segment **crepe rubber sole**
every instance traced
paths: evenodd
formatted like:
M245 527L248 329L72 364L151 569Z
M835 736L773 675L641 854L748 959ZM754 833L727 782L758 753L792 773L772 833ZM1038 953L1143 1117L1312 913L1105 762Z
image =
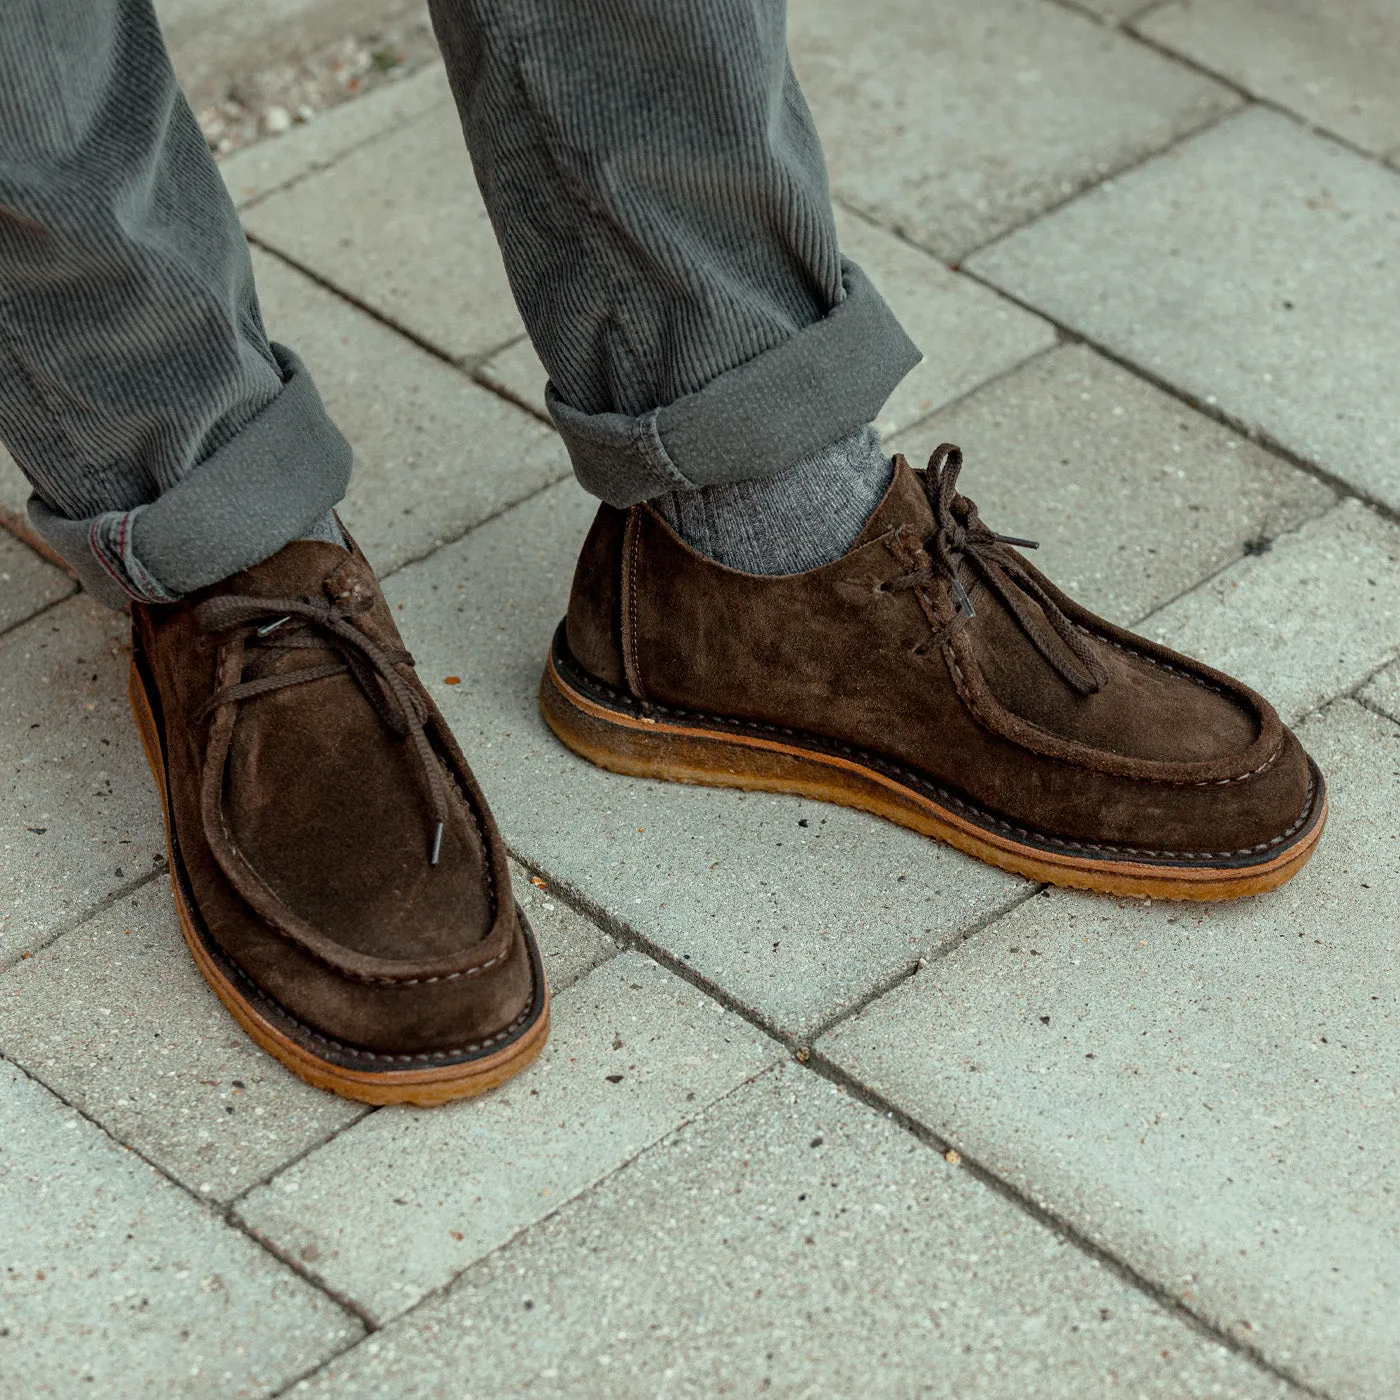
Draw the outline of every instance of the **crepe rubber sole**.
M561 623L541 685L540 702L547 724L568 748L598 766L622 774L695 784L799 795L864 811L948 844L987 863L1035 881L1107 894L1177 900L1218 901L1262 893L1282 885L1299 871L1314 852L1327 818L1326 784L1314 766L1313 802L1288 843L1260 858L1145 861L1134 852L1118 856L1055 849L1055 837L1015 830L988 812L983 819L969 802L940 800L936 784L877 756L847 747L825 746L818 737L728 718L644 706L585 672L571 656Z
M340 1063L317 1044L319 1039L257 992L208 935L187 886L172 825L158 701L138 656L133 658L128 691L145 750L160 793L165 816L171 881L181 928L195 964L229 1012L255 1043L307 1083L353 1100L376 1105L404 1103L427 1107L484 1093L519 1073L538 1057L548 1037L550 1020L549 993L536 939L518 905L517 914L532 964L533 1000L518 1024L486 1051L421 1067L363 1069Z

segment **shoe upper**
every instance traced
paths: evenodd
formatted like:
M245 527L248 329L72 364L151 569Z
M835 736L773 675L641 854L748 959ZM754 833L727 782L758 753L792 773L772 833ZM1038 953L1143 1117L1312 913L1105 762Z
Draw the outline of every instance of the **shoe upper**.
M1167 858L1247 859L1284 843L1307 822L1316 798L1316 770L1268 702L1238 681L1098 618L1066 596L1013 545L981 523L974 504L956 490L961 454L945 444L921 473L898 458L891 488L846 556L800 575L760 576L736 572L699 555L646 506L601 510L579 565L566 628L570 651L593 676L652 706L776 726L869 756L972 814L1053 846Z
M489 810L446 724L416 675L371 568L357 549L297 540L272 558L175 605L133 607L134 642L158 697L178 872L209 936L263 994L311 1030L345 1043L388 1054L452 1054L506 1029L532 1002L530 961L512 899L505 853Z

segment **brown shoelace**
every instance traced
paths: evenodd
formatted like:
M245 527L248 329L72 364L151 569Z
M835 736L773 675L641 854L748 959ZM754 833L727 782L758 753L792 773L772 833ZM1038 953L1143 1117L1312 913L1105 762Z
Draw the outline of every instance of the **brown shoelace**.
M335 604L312 598L269 598L231 595L208 598L193 610L204 631L214 633L237 629L244 657L249 650L276 653L302 649L328 650L340 654L340 661L284 672L271 672L255 658L247 668L239 664L240 680L216 691L195 713L198 720L225 704L240 702L275 690L349 672L389 730L410 741L418 759L420 785L436 820L430 841L429 863L437 866L448 813L448 786L425 730L428 708L395 669L400 664L415 664L407 649L383 650L347 619L372 607L372 599Z
M935 516L936 530L924 546L933 557L934 565L911 571L886 585L893 592L927 585L941 578L946 581L957 610L954 619L937 633L932 642L939 646L977 614L959 574L964 561L1007 608L1038 652L1081 697L1098 692L1107 683L1107 669L1086 638L1068 618L1009 546L1039 548L1036 542L994 533L981 521L975 503L958 493L955 486L963 464L960 448L945 442L933 452L922 484Z

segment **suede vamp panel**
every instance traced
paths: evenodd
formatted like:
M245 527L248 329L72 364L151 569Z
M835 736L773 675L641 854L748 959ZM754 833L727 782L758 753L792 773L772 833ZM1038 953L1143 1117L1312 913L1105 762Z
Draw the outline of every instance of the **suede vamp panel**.
M945 581L900 590L898 579L931 563L923 545L936 526L923 481L900 460L890 491L846 557L797 576L763 577L737 573L698 555L646 506L633 508L609 588L621 595L621 626L608 650L599 640L608 626L580 592L571 604L567 635L578 659L611 685L623 673L637 698L696 716L730 717L801 732L870 753L1003 824L1105 852L1231 858L1279 843L1308 817L1314 780L1305 754L1266 701L1235 681L1114 627L1073 603L1031 569L1102 664L1103 682L1091 695L1078 694L1041 654L997 595L965 572L977 614L960 625ZM601 556L616 550L619 517L599 524L583 553L593 579L601 575ZM1039 604L1023 604L1039 627Z
M238 700L197 717L211 694L238 681L250 656L239 639L204 631L195 611L204 598L232 594L259 597L373 601L352 621L386 653L403 645L365 559L331 545L302 541L243 574L174 606L134 608L137 647L159 694L172 821L182 872L207 935L259 994L270 997L294 1020L342 1045L384 1054L451 1053L494 1036L520 1017L533 998L531 960L515 915L504 851L490 813L455 742L408 664L397 665L398 676L422 699L427 735L448 796L438 864L429 864L434 822L407 741L388 727L355 679L345 671ZM272 676L339 662L308 628L309 646L260 654L259 675Z

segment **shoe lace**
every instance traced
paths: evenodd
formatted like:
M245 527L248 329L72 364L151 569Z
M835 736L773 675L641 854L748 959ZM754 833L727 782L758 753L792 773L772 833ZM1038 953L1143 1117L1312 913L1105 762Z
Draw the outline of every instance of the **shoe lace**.
M241 679L215 691L194 714L197 721L220 707L281 689L348 672L386 726L399 737L408 739L416 755L419 784L436 821L430 839L429 864L438 865L449 807L447 783L426 731L428 707L395 669L399 664L415 664L407 649L382 649L349 619L373 606L369 597L333 602L309 598L267 598L225 594L202 601L193 612L206 633L234 632L242 647L235 659ZM329 650L341 656L339 661L287 671L270 671L274 654L303 649ZM256 656L245 666L248 651L267 653L265 662Z
M956 609L953 619L938 630L929 645L941 645L977 615L972 600L960 576L964 562L999 599L1046 662L1082 697L1098 692L1107 682L1107 670L1093 648L1010 546L1038 548L1038 542L995 533L981 521L975 503L957 492L956 485L963 464L960 448L945 442L934 451L922 480L937 526L924 545L932 563L900 576L885 586L891 592L927 586L940 579L945 580Z

